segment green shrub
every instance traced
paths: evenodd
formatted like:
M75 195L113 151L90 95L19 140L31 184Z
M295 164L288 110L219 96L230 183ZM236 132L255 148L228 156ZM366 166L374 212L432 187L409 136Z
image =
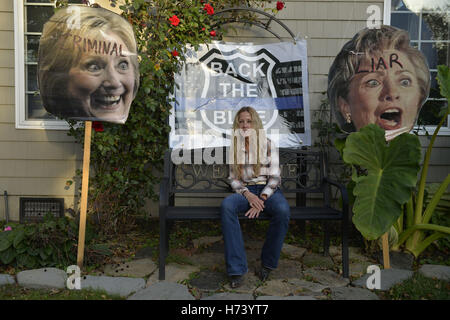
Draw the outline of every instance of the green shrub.
M129 232L135 221L136 215L146 215L143 209L147 199L158 200L158 192L153 189L159 181L162 170L163 156L168 147L168 139L170 128L167 121L171 108L171 94L174 88L174 74L179 71L186 59L184 50L188 43L195 47L221 37L220 23L215 28L218 18L213 18L205 8L206 4L211 5L216 12L226 7L245 5L261 6L264 2L260 0L243 1L237 0L213 0L208 2L197 0L172 1L164 0L127 0L123 2L111 0L112 5L123 3L120 7L123 11L122 16L132 24L136 36L140 65L140 87L131 107L129 117L124 125L104 123L104 132L92 132L91 145L91 171L89 185L89 199L88 214L94 216L103 235L113 235ZM78 143L84 144L84 125L76 126L74 121L69 121L72 125L69 135L74 137ZM179 24L173 25L170 20L175 14L179 20ZM216 36L210 35L214 28ZM77 171L77 177L81 177L81 172ZM240 16L249 14L239 12Z
M29 269L44 267L58 267L63 268L67 266L76 264L78 236L78 221L65 217L61 218L57 218L50 214L44 217L43 222L25 224L9 223L10 231L4 231L0 232L0 266L5 265ZM86 231L86 260L94 262L103 256L111 254L106 246L94 243L95 236L92 225L87 222Z

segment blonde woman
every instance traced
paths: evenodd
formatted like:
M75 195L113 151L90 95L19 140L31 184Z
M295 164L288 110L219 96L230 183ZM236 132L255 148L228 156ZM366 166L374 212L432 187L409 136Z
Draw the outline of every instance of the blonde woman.
M95 120L122 123L127 119L132 100L136 95L139 85L139 68L137 56L137 48L132 26L122 17L106 9L77 6L58 10L44 26L39 48L39 87L44 106L48 112L60 117L82 120Z
M221 206L221 215L222 229L225 246L225 256L227 272L230 277L231 287L235 288L241 285L244 276L248 271L245 249L238 217L238 213L245 213L245 217L251 219L258 218L259 214L263 211L270 216L270 223L261 255L261 267L257 273L262 281L266 280L271 270L277 267L283 242L288 229L290 214L289 204L279 188L280 182L280 170L277 150L265 136L262 122L255 109L248 107L242 107L237 113L234 119L232 141L230 152L231 157L230 166L230 184L235 193L225 198Z

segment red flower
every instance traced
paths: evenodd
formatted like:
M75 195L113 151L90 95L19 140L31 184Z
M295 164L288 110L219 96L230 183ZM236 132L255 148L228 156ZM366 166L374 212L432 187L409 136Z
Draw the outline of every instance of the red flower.
M179 52L174 49L171 53L173 55L171 56L177 57L175 56L179 56Z
M285 4L283 4L285 3L281 1L277 1L276 5L276 9L279 11L283 9Z
M180 22L179 18L175 15L174 15L170 18L169 19L169 20L173 26L177 26Z
M205 4L204 9L205 10L206 10L208 15L213 15L214 13L214 8L209 4Z
M97 121L93 121L92 126L96 133L97 132L103 132L104 130L104 128L102 122Z
M210 32L210 35L213 37L217 36L216 35L216 30L215 32L214 30Z

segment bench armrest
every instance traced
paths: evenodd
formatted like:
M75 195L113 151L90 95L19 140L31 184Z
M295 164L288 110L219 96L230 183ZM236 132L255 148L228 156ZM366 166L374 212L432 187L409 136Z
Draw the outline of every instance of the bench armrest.
M332 180L327 177L325 177L324 180L325 183L327 183L336 187L340 190L341 194L344 218L349 216L349 204L348 193L346 187L342 184Z

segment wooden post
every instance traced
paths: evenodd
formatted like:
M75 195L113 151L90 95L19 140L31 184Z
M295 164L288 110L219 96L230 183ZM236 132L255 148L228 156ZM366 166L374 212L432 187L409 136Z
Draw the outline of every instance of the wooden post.
M82 189L81 195L80 216L79 230L78 245L77 264L81 270L82 269L84 256L85 237L86 219L87 207L88 193L89 177L90 155L91 134L92 128L92 121L86 121L85 125L84 153L83 162Z
M389 247L389 243L388 232L382 235L382 245L383 257L384 269L390 269L390 264Z

